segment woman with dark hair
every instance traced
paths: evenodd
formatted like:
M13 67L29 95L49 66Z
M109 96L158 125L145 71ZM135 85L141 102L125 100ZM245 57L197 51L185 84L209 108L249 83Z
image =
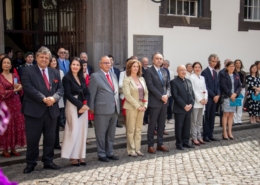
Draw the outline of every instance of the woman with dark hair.
M260 61L255 61L255 64L257 68L258 74L259 77L260 75Z
M250 74L246 76L247 91L246 93L247 97L248 111L250 118L250 123L252 124L256 123L256 117L259 116L260 116L259 112L259 108L260 106L259 101L253 100L252 96L253 94L258 95L260 91L260 80L258 74L257 67L254 63L253 65L251 65L249 70Z
M83 76L83 66L78 59L73 59L70 65L70 69L68 73L64 76L63 80L64 92L66 99L66 106L65 110L66 118L66 122L64 136L61 153L61 157L70 159L73 166L86 165L85 159L86 151L86 144L87 134L88 124L87 126L88 120L88 112L89 108L87 105L89 101L90 95L89 91L86 85L85 80Z
M238 74L235 69L235 65L234 62L230 61L226 64L226 68L224 72L219 73L219 79L220 83L221 95L222 96L224 97L224 101L222 105L223 110L222 125L223 131L223 135L222 135L224 140L234 139L232 133L232 128L234 113L236 110L236 106L230 106L230 101L234 102L236 98L240 93L241 89L241 85L240 78ZM228 130L228 134L227 131L227 129ZM228 129L227 128L228 125Z
M62 126L60 127L65 127L65 114L64 105L64 101L63 97L61 97L58 103L60 111L60 115L57 120L56 135L55 139L55 143L54 148L57 149L61 149L59 138L59 127ZM49 67L53 68L59 71L60 72L60 76L61 80L63 79L64 75L63 71L61 69L60 71L59 65L57 61L57 59L56 57L52 55L51 59L50 60Z
M242 70L244 67L242 61L239 59L238 59L234 61L236 73L237 72L239 75L242 86L241 87L241 95L244 97L245 95L245 88L246 82L245 77L246 79L246 73ZM242 124L242 118L243 106L238 106L234 114L234 125L238 125ZM244 99L245 98L243 98L241 99L243 105Z
M126 71L126 76L123 82L123 93L126 99L123 108L126 109L126 121L127 143L127 152L129 156L135 157L140 156L144 156L144 154L140 151L141 147L141 135L143 123L144 112L146 111L148 103L148 90L144 78L140 75L142 75L142 65L137 59L132 59L127 62Z
M194 73L191 74L190 78L195 96L195 100L191 116L191 125L192 143L195 145L205 144L205 143L202 138L201 133L203 118L204 110L207 103L208 97L208 93L204 77L200 75L202 70L202 66L200 62L194 62L192 66Z
M21 155L14 149L17 147L22 147L26 145L25 128L25 122L23 114L21 112L21 105L20 98L23 94L22 86L17 75L13 71L13 66L11 61L9 57L3 57L0 62L0 103L4 101L7 106L11 116L6 132L0 137L0 149L3 150L3 157L9 157L12 155L17 156ZM7 152L11 149L11 153Z

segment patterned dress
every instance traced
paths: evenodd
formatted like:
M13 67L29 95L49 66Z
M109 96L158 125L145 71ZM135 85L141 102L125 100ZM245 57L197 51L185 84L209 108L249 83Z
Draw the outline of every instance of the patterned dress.
M260 78L258 77L254 77L250 75L247 75L246 78L246 83L248 87L247 92L247 96L248 110L249 116L260 116L259 111L260 113L260 105L259 101L256 101L252 99L252 93L255 93L255 89L254 91L253 87L260 87Z
M14 88L12 83L10 83L1 73L0 75L0 102L4 101L6 104L11 115L7 130L6 131L1 137L0 135L0 149L8 150L9 149L14 149L17 147L21 147L26 145L25 128L25 122L23 114L21 112L21 106L20 97L23 93L23 90L19 91L19 93L15 93L13 92ZM13 79L17 78L19 84L19 79L17 75L13 72Z

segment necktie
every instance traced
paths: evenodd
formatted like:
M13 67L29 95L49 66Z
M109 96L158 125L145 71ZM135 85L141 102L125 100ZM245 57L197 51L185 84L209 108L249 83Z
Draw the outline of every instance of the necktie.
M212 76L214 81L214 68L212 71Z
M62 61L65 73L67 72L66 68L66 64L64 60L63 63Z
M158 70L158 74L161 81L162 85L164 84L163 78L160 70Z
M42 69L42 73L44 81L48 90L50 90L50 87L48 79L45 73L45 71L46 70Z
M106 77L113 91L114 91L114 87L109 75L110 74L106 74Z

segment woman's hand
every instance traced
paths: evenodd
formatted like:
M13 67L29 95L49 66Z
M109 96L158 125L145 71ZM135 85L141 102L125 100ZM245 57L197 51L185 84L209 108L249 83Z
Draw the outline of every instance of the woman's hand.
M230 99L234 102L237 95L236 93L233 93L230 98L232 98Z
M80 108L79 113L83 113L88 110L89 110L89 107L87 105L83 105L81 109Z
M144 107L139 107L138 110L142 112L143 112L147 109Z
M20 84L14 84L14 92L18 92L18 91L22 90L22 85Z

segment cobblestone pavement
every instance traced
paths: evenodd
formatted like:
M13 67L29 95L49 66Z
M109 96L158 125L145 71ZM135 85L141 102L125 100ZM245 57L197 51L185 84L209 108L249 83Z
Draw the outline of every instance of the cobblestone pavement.
M4 173L12 180L18 181L22 185L34 185L48 184L61 185L78 184L76 185L92 184L97 185L102 184L115 184L126 185L139 184L137 185L145 184L149 185L154 184L213 184L260 184L260 129L253 129L234 132L235 140L212 142L202 146L198 146L194 149L186 149L182 151L175 150L174 141L165 143L166 146L170 148L170 152L166 153L158 152L153 155L147 153L147 146L142 146L142 151L145 152L145 157L139 157L135 158L127 156L125 149L116 150L114 153L120 157L120 161L112 161L108 163L99 162L95 153L87 154L87 166L75 167L70 166L69 161L65 159L56 159L55 163L61 165L62 169L58 171L44 170L40 161L35 171L30 174L24 175L22 172L26 164L15 165L3 168ZM216 135L216 137L221 138L221 135Z

